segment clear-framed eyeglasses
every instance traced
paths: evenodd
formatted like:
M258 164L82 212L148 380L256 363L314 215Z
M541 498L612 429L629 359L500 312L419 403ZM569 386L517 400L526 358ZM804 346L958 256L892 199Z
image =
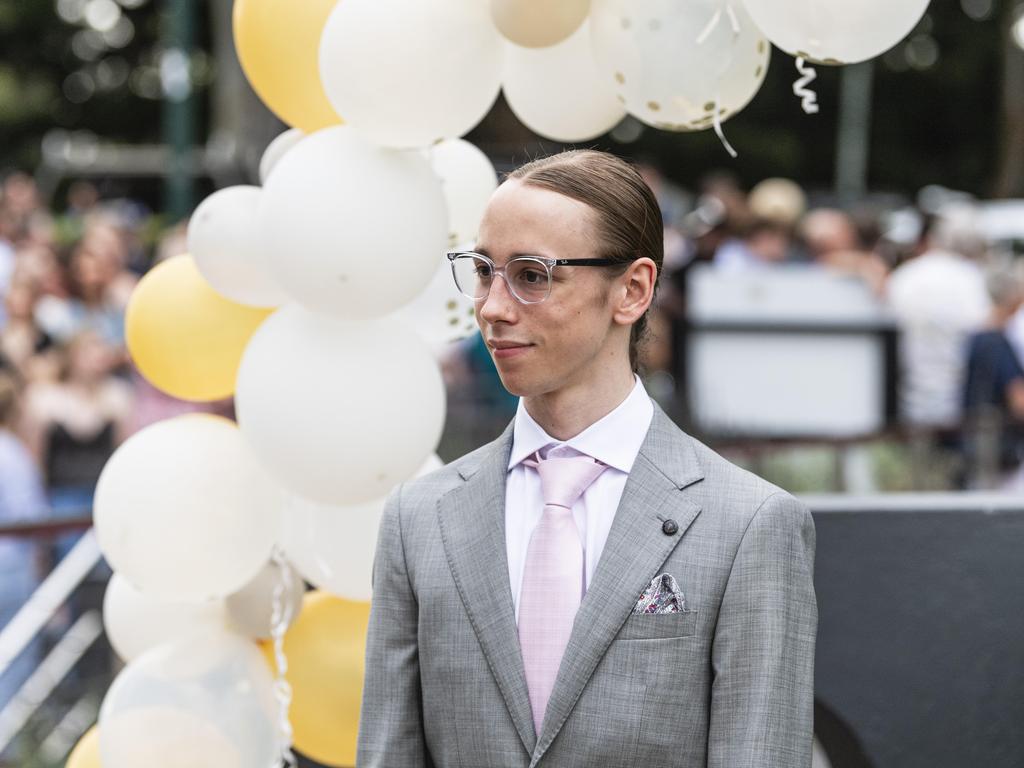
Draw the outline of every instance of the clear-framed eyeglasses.
M511 294L522 304L538 304L550 296L552 271L559 266L611 266L622 262L613 259L603 258L562 259L535 256L518 256L511 259L502 267L498 267L488 256L470 251L447 252L457 289L464 295L476 301L485 300L496 276L503 278Z

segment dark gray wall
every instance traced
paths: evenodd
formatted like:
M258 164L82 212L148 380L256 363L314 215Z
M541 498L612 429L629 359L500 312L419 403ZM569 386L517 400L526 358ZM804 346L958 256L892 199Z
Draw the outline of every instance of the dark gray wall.
M845 724L872 768L1018 768L1024 765L1024 499L979 497L961 494L849 500L804 498L813 508L817 532L816 587L820 615L816 662L816 691L822 728L816 728L836 766L866 764L849 758L852 740L838 748L837 723Z

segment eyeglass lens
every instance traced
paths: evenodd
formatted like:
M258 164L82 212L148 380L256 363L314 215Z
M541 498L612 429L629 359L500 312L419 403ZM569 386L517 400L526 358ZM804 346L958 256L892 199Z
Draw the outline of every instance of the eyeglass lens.
M548 295L550 288L550 275L547 267L543 262L525 257L511 259L506 265L504 271L509 289L523 302L534 303L544 300ZM477 256L463 253L453 261L453 272L458 289L465 295L476 300L483 299L488 295L494 276L491 263Z

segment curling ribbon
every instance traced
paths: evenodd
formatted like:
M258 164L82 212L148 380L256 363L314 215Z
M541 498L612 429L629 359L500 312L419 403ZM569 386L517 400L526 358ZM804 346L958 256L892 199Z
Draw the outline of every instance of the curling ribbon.
M293 733L289 718L289 710L292 694L291 687L286 678L287 660L284 650L284 636L289 626L295 607L293 603L293 592L289 587L291 573L290 566L280 546L275 545L272 554L272 561L277 567L279 577L272 594L271 633L276 669L273 691L279 707L280 759L287 768L298 768L297 760L291 749Z
M793 93L801 99L801 104L803 111L807 114L814 114L818 113L819 109L817 102L817 95L815 91L807 87L812 82L816 79L816 70L807 64L803 56L796 58L796 67L801 76L793 85Z

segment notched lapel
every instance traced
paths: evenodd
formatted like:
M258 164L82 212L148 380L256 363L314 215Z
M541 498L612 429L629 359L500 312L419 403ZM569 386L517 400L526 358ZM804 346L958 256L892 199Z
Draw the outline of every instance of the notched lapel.
M531 763L534 767L556 737L615 636L631 612L640 594L660 569L700 511L700 507L688 499L685 488L703 477L688 439L656 405L652 425L626 483L611 529L592 581L578 611L568 645L560 667ZM670 536L663 531L663 522L673 519L679 528Z
M511 445L511 426L485 455L478 467L463 474L465 482L440 498L438 508L440 530L448 562L461 597L490 669L495 678L517 731L528 753L533 753L536 741L509 580L504 517L508 457Z

